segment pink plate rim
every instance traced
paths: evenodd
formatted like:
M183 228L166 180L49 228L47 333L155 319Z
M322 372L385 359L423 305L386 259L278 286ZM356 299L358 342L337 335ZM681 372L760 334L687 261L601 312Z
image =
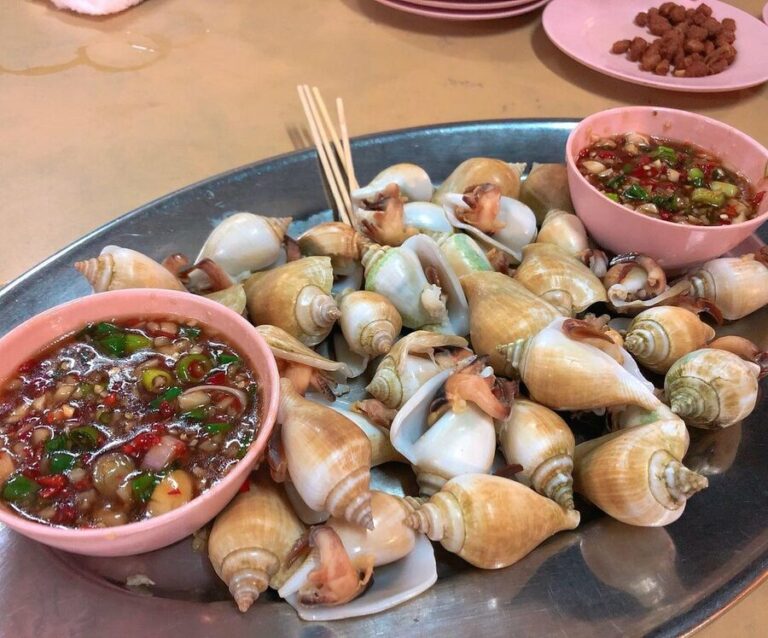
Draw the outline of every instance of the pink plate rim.
M647 0L627 0L609 3L602 0L553 0L545 9L542 20L544 29L553 44L569 57L594 70L612 77L645 86L683 92L719 92L732 91L756 86L768 81L768 39L768 27L759 20L738 8L718 0L707 0L717 18L732 17L737 23L737 60L725 71L719 74L702 78L679 78L672 76L659 76L640 70L636 64L609 52L611 44L622 37L630 38L639 35L649 38L647 31L633 24L634 15L650 6ZM682 4L699 5L700 0L677 0Z
M541 8L552 0L534 0L527 4L508 9L498 9L494 11L439 10L413 4L399 0L374 0L388 7L424 17L459 21L480 20L487 20L518 16Z
M438 9L446 9L450 11L478 11L508 9L529 4L537 0L493 0L489 1L485 0L406 0L409 4Z

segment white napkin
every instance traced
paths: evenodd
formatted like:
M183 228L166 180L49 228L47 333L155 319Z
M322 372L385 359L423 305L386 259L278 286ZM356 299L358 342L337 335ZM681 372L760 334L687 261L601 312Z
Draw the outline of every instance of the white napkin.
M56 7L82 13L93 15L105 15L122 11L141 2L143 0L51 0Z

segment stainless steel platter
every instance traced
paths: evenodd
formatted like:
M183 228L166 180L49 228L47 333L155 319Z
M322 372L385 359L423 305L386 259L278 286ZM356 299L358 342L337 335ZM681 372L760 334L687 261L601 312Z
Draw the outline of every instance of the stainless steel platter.
M305 637L421 635L464 636L577 636L676 635L692 630L731 603L768 571L768 433L768 401L764 397L755 413L740 426L693 440L690 463L709 464L711 487L691 500L681 520L663 529L633 528L611 521L582 502L583 523L576 531L558 534L516 565L496 572L481 572L437 548L439 582L425 594L386 613L360 619L330 623L305 623L273 594L264 596L245 616L238 613L204 555L193 551L188 540L154 553L119 559L91 559L52 550L0 527L0 637L119 636L301 636ZM306 150L246 166L178 191L115 220L65 248L0 291L0 335L41 310L89 292L87 284L71 267L72 262L97 254L107 243L130 247L158 258L179 250L194 255L215 222L231 211L244 210L296 218L291 235L330 217L315 154ZM361 184L385 166L405 160L423 165L437 182L465 158L479 155L529 162L560 162L572 120L516 120L433 126L365 137L353 141L353 151ZM768 313L765 309L725 331L747 333L768 348ZM126 577L142 573L156 583L153 587L129 588Z

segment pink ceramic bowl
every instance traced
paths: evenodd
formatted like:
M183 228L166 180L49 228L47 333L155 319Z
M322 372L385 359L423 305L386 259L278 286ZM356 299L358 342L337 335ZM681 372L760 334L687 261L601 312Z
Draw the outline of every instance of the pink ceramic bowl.
M638 213L608 199L590 184L579 172L575 162L580 151L591 144L597 138L633 131L695 144L714 153L729 167L747 177L757 191L768 190L768 150L751 138L734 128L713 119L685 111L666 108L635 106L616 108L596 113L582 120L571 133L566 144L566 159L570 191L575 210L593 239L602 247L615 253L638 252L651 256L667 269L674 271L685 269L704 261L721 256L742 242L768 220L768 196L764 197L756 217L746 222L728 226L699 227L672 223Z
M279 398L279 377L275 361L265 341L245 319L222 305L199 296L181 292L150 289L130 289L96 294L66 303L39 314L17 327L0 339L0 383L15 373L20 365L60 337L77 331L88 322L158 316L194 319L221 332L229 343L245 358L260 380L262 389L262 421L261 428L246 455L226 476L201 495L175 510L152 519L110 528L81 530L49 526L22 518L0 503L0 522L28 537L59 549L94 556L116 556L136 554L158 549L178 541L201 527L217 515L234 496L263 452L274 426Z

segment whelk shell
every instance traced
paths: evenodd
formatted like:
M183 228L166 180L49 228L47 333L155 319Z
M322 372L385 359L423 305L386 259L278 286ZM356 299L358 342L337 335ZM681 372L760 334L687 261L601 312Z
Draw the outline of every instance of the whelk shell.
M208 554L215 571L228 587L240 611L245 612L269 586L277 589L284 583L289 571L286 560L292 547L305 532L304 526L293 511L281 487L273 483L261 472L256 480L250 483L248 491L240 493L215 520L208 542Z
M374 397L388 408L399 409L423 384L442 370L455 365L457 358L471 354L466 348L468 344L466 339L453 335L447 335L426 331L415 331L398 340L387 355L382 360L366 389ZM450 354L450 350L459 351L456 357ZM441 355L441 351L445 352L445 356Z
M470 337L474 351L479 355L488 355L492 366L496 374L504 374L507 368L504 355L496 350L498 346L524 338L533 336L560 315L552 305L541 299L512 278L497 272L475 272L461 277L461 284L468 300L470 319Z
M644 310L633 319L625 336L624 347L633 354L637 361L652 371L662 374L666 373L675 361L688 353L705 346L715 335L714 329L700 320L696 314L684 308L673 306L660 306Z
M521 484L504 478L483 474L467 474L452 479L409 517L407 524L424 533L433 541L439 541L444 548L477 567L485 569L498 569L515 563L548 538L559 531L576 528L580 520L580 514L575 509L565 509Z
M352 351L362 356L373 357L388 353L400 333L402 328L402 320L396 307L384 296L371 291L355 291L340 295L338 299L341 316L339 323L344 337Z
M245 283L249 315L255 325L268 324L278 326L307 345L316 345L326 337L341 313L330 295L333 279L330 257L306 257L264 272L254 273Z
M442 207L436 204L428 202L415 201L404 204L404 221L407 226L415 228L421 232L432 233L453 233L453 228L446 215Z
M538 223L542 223L547 213L555 208L572 212L574 210L567 181L567 171L564 164L542 164L534 163L529 174L520 189L519 199L531 208L535 214Z
M246 309L247 299L244 288L242 284L235 284L235 285L204 295L208 298L218 302L239 314L244 314Z
M758 379L761 369L758 364L745 360L728 351L709 348L703 348L687 354L674 363L666 374L664 385L665 393L671 409L691 426L707 428L727 427L743 420L753 411L757 401Z
M207 238L196 260L211 259L235 280L242 280L251 273L268 267L274 263L280 255L284 236L293 218L267 217L246 212L239 212L231 215L218 224Z
M450 193L463 193L469 188L480 184L489 183L497 186L504 197L518 198L520 191L521 176L527 166L523 163L509 163L496 159L477 157L468 159L458 165L450 175L440 186L434 194L433 201L438 204L442 204L445 196Z
M493 267L485 253L475 240L463 233L456 233L452 234L444 234L436 237L436 242L442 254L455 275L460 278L466 274L479 271L492 271Z
M563 419L550 409L531 401L517 398L513 403L509 417L497 423L498 439L506 461L510 465L520 465L523 469L515 475L516 479L566 508L573 508L572 472L575 441L572 432Z
M589 268L554 244L534 243L523 248L523 259L515 274L515 279L535 294L543 298L553 305L565 316L573 316L584 311L593 304L607 301L605 287Z
M156 288L186 291L182 283L169 271L160 264L147 256L135 250L110 245L103 248L98 257L76 262L73 267L84 276L92 286L95 292L135 288Z
M353 271L356 263L360 261L360 251L357 232L348 224L340 222L324 222L305 231L297 240L298 245L303 255L310 256L330 256L333 269L335 276L343 276L350 275Z
M371 447L369 440L353 422L332 409L305 399L298 394L289 380L281 378L281 393L278 420L282 425L281 436L290 477L296 489L308 506L317 511L326 511L369 529L373 526L370 503L370 481Z
M629 354L622 349L623 365L617 362L609 353L617 347L609 336L593 328L585 322L560 317L536 335L499 348L505 355L508 370L516 370L525 384L533 400L553 409L564 410L590 410L628 404L636 405L652 410L661 404L653 392L653 386L643 378ZM605 343L607 352L598 346Z
M402 196L408 201L428 202L432 199L433 187L431 180L425 170L417 165L408 163L401 163L387 167L374 177L368 185L359 189L352 191L351 196L353 201L358 203L364 200L374 198L384 190L389 184L396 184Z
M707 479L688 469L681 463L690 442L684 422L662 406L656 411L657 421L621 430L577 445L575 451L574 486L576 490L613 518L628 524L640 526L663 526L675 521L682 515L687 499L708 485Z

